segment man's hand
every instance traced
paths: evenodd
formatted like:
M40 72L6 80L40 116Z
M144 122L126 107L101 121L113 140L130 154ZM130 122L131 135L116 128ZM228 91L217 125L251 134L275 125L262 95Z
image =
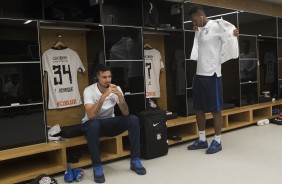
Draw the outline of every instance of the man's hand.
M110 92L115 94L119 96L120 94L121 96L121 93L118 89L116 85L112 84L111 83L109 88Z
M239 36L239 30L237 28L233 31L233 35L237 37Z
M120 91L118 89L116 85L112 84L110 84L109 87L104 94L106 97L110 95L110 93L115 93L113 94L119 95Z

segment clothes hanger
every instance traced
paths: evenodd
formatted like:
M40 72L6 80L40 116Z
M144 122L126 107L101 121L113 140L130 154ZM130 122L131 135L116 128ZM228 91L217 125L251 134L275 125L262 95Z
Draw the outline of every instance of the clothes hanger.
M153 48L149 43L145 43L144 45L144 49L153 49Z
M54 44L53 48L60 50L67 48L65 45L60 39L62 36L61 34L57 34L58 39L56 43Z

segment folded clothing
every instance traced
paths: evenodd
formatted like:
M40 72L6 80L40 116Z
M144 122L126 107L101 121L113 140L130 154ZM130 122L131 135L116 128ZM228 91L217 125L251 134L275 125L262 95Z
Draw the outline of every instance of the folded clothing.
M265 119L257 121L257 125L259 126L263 126L264 125L269 124L269 119Z

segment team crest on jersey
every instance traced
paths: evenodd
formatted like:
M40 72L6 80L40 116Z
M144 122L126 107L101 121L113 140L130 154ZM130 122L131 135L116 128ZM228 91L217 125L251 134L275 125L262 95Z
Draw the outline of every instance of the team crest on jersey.
M111 98L109 99L112 104L115 104L115 99L113 97L109 97Z

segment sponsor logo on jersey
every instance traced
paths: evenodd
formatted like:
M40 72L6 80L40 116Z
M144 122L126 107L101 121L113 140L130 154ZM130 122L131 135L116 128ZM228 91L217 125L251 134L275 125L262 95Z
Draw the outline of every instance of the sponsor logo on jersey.
M144 55L145 59L151 59L155 57L152 55Z
M77 100L75 99L70 99L72 100L61 101L57 102L57 107L62 107L71 105L76 104L77 104Z
M156 92L146 92L146 95L147 97L152 96L156 96Z
M56 56L52 57L53 62L68 62L68 57L66 56Z

